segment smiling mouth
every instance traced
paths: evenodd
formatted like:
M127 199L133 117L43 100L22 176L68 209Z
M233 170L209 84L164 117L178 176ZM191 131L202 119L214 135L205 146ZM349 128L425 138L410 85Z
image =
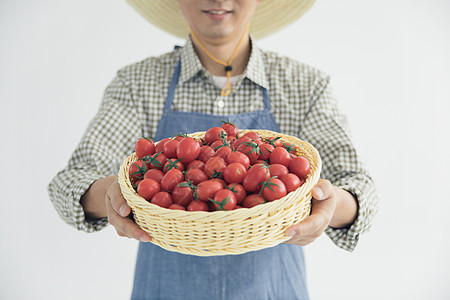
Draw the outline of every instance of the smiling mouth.
M204 14L205 13L216 15L223 15L229 13L231 13L231 11L221 10L203 10Z

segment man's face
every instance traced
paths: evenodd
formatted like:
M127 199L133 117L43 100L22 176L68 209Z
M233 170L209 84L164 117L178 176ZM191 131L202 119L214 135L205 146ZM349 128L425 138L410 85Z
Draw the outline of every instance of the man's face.
M245 28L252 18L257 6L261 0L226 0L222 1L206 0L178 0L184 16L192 29L201 40L214 40L240 38Z

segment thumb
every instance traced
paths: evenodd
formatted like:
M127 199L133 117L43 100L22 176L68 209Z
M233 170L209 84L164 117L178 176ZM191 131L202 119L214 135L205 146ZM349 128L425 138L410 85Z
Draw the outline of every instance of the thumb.
M334 191L333 188L332 184L327 180L321 179L314 187L312 190L312 195L314 199L319 200L324 200L328 199L333 196Z

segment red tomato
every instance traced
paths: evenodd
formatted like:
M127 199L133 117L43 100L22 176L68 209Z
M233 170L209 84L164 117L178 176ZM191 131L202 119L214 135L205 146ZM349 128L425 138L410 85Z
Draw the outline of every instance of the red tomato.
M202 146L204 147L201 147L199 155L197 159L205 163L208 160L215 154L215 152L211 147L207 146Z
M138 158L142 158L148 155L153 155L155 152L155 145L153 139L149 138L142 138L138 140L135 145L135 151Z
M181 205L185 207L187 207L189 204L194 198L194 192L192 182L190 185L188 182L184 181L175 186L175 187L172 192L172 199L173 203Z
M184 181L184 177L183 172L177 169L172 169L166 173L162 179L160 183L163 190L169 192L173 190L177 184L183 181Z
M164 174L161 170L155 169L151 169L147 171L144 176L144 179L153 179L159 183L160 183L161 179L163 178Z
M163 172L166 173L172 169L175 168L181 170L179 171L184 171L184 166L178 158L178 160L174 158L169 158L166 163L165 163L163 168Z
M177 140L170 140L166 142L163 147L163 153L169 158L177 158L177 148L180 142Z
M130 165L129 170L130 179L133 181L140 180L138 179L143 179L144 174L146 173L148 169L147 164L140 160L138 160Z
M218 156L223 158L225 161L227 157L232 151L231 148L227 146L222 146L224 147L220 147L215 153L214 156Z
M156 181L152 179L143 179L139 184L137 189L137 193L142 197L148 201L150 201L153 196L161 190L160 184Z
M204 171L200 169L189 169L191 170L187 171L185 176L187 180L191 180L194 185L198 185L200 182L208 180L208 177Z
M288 193L284 184L281 180L274 177L273 177L261 185L263 186L262 190L262 194L267 201L273 201L279 199L283 197Z
M266 143L262 143L264 144L260 145L260 152L259 159L262 160L266 160L270 158L270 155L274 148L272 145Z
M155 153L157 153L163 151L163 146L164 148L165 143L171 140L170 138L164 138L164 139L158 142L155 146Z
M158 152L153 155L144 159L146 159L146 163L150 165L150 168L154 168L157 169L162 170L164 166L167 161L167 157L164 153L160 152Z
M222 173L224 180L228 183L242 183L247 173L247 169L242 164L238 163L232 163L225 167L225 168Z
M176 136L172 138L175 140L178 140L180 143L184 138L188 137L184 134L181 133Z
M256 142L242 142L236 150L245 154L249 157L250 163L250 164L254 164L257 159L258 159L260 151L259 146Z
M214 181L221 183L219 184L222 184L222 187L225 187L227 184L223 179L219 178L213 178L209 180Z
M209 129L208 129L205 133L204 139L207 144L210 145L215 141L220 139L221 137L221 135L226 138L226 132L223 128L219 127L213 127Z
M227 164L223 158L216 156L211 158L205 163L204 170L205 172L209 178L214 177L220 177Z
M223 189L223 185L220 182L211 180L201 182L197 187L197 190L198 200L205 201L209 201L209 198L214 198L215 193Z
M244 199L247 195L247 193L244 187L240 184L229 184L228 187L230 190L234 192L237 200L238 205L239 204L241 204Z
M200 151L200 147L201 148L199 144L195 139L190 137L185 137L178 145L176 154L178 159L182 159L182 163L186 164L196 160L199 155Z
M198 200L194 200L190 202L187 208L188 211L209 211L209 207L208 203L203 201Z
M157 193L152 197L151 202L152 203L161 207L168 208L173 203L172 201L172 197L169 193L164 191L161 191Z
M269 166L269 170L272 176L277 176L278 178L282 178L280 177L289 173L289 172L288 168L286 166L279 164L272 164L270 165Z
M266 203L266 202L263 196L258 194L250 194L243 200L242 205L245 208L251 208L257 205L261 204Z
M301 178L305 179L310 171L310 163L305 157L299 156L293 159L292 159L291 163L289 167L290 172L295 174L300 178Z
M244 136L248 136L250 139L255 140L261 141L262 140L261 136L257 133L253 131L251 131L246 133L245 132Z
M210 146L212 149L216 151L226 143L226 140L225 142L221 139L214 141Z
M251 140L251 138L247 136L243 136L231 142L231 147L236 150L242 143L246 142L250 142Z
M226 132L228 136L236 137L239 133L239 129L236 124L235 124L232 122L228 122L222 121L224 124L221 125L221 129L222 127Z
M287 167L289 167L290 162L291 158L289 152L283 147L275 147L271 154L270 155L270 164L281 164Z
M237 151L233 151L227 156L226 161L228 164L237 163L243 164L245 168L248 169L250 165L250 161L248 157L248 156L241 152Z
M214 210L233 210L236 206L237 204L237 200L235 195L231 190L227 189L222 189L216 193L213 200L211 201L213 206Z
M265 141L274 147L282 147L283 145L282 140L281 142L281 137L268 137L270 138L266 138Z
M243 183L244 188L249 192L259 192L261 187L259 183L267 181L270 177L270 173L267 165L260 164L256 164L249 169Z
M200 160L195 160L191 162L187 165L186 170L195 169L205 170L204 169L204 162Z
M298 188L305 182L296 175L292 173L288 173L280 178L280 180L284 183L286 187L287 193L289 193L296 190Z
M178 204L172 204L167 208L174 210L184 210L185 212L186 208Z

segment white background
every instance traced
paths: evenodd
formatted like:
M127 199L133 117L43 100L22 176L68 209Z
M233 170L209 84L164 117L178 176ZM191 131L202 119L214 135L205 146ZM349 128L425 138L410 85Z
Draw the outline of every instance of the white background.
M325 235L306 248L308 283L311 299L450 299L450 250L448 228L449 200L450 58L450 2L446 0L421 0L341 1L321 0L303 18L275 35L258 42L261 48L285 54L319 68L330 74L342 109L348 117L356 146L377 183L380 197L380 209L371 232L363 236L355 252L349 253L335 247ZM2 0L0 6L0 111L1 145L0 149L2 204L0 210L0 299L128 299L131 291L137 242L118 237L111 226L95 235L78 232L61 221L50 203L46 189L48 182L66 163L99 105L104 89L119 68L147 57L170 51L174 45L185 43L153 27L123 1Z

